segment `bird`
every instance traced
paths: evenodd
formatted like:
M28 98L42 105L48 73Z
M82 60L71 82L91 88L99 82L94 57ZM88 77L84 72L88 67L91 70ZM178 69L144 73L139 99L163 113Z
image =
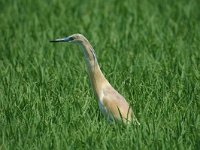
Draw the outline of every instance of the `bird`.
M92 46L86 37L85 37L81 34L77 33L66 37L60 38L54 40L50 40L50 42L58 43L59 42L63 42L74 43L80 46L84 54L85 59L88 72L92 87L93 90L96 98L98 102L98 105L100 110L106 118L108 120L112 122L114 121L121 122L128 124L132 121L137 124L140 125L139 121L137 119L134 114L132 109L129 104L121 94L116 90L115 90L105 77L101 70L99 65L97 59L95 52Z

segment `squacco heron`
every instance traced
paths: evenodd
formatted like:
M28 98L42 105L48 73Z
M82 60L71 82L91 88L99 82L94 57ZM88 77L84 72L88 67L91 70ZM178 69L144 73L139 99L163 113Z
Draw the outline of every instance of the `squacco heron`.
M128 103L123 96L118 93L111 85L105 77L100 69L99 65L98 64L94 49L93 48L89 42L83 35L79 34L73 34L73 35L66 37L58 39L52 40L49 42L67 42L74 43L78 44L82 48L87 66L88 72L92 86L93 89L96 97L98 101L99 107L105 117L109 120L114 121L112 120L121 121L125 123L128 123L133 120L138 124L140 124L139 123L135 117L133 112Z

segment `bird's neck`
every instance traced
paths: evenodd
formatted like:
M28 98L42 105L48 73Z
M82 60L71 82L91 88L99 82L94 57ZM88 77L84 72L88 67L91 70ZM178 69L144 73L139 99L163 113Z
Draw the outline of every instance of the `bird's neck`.
M85 42L81 43L81 47L83 51L85 60L87 65L88 72L91 82L92 86L96 96L99 97L101 93L102 89L105 85L109 84L108 82L101 71L99 66L98 63L95 52L93 48L89 42L87 41L83 41Z

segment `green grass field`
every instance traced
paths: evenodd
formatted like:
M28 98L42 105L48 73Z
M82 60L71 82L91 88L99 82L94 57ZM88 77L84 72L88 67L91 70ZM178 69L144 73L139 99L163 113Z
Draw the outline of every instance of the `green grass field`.
M146 0L142 1L136 0L121 1L115 0L99 1L54 0L50 1L46 0L0 0L0 149L59 149L125 149L136 149L140 150L147 149L157 150L166 149L195 149L200 150L200 1L190 0ZM95 98L90 86L82 53L78 46L66 43L56 44L49 43L49 40L73 34L74 33L81 33L86 36L93 46L96 52L97 58L103 72L112 85L124 96L134 109L135 114L140 122L141 126L113 124L108 123L100 112Z

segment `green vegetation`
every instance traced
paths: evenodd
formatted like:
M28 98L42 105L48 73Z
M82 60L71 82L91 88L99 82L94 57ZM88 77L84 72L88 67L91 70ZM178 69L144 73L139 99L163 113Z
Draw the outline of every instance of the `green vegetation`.
M200 149L200 8L200 1L190 0L146 0L142 1L136 0L121 1L115 0L109 0L105 1L97 0L84 1L80 0L59 0L0 0L0 149L88 149L170 149ZM95 49L98 60L103 72L113 86L130 102L141 125L137 126L131 125L127 127L117 124L109 124L99 111L97 102L91 89L85 67L83 56L78 46L66 43L60 44L51 44L49 40L69 35L75 33L81 33L86 36Z

